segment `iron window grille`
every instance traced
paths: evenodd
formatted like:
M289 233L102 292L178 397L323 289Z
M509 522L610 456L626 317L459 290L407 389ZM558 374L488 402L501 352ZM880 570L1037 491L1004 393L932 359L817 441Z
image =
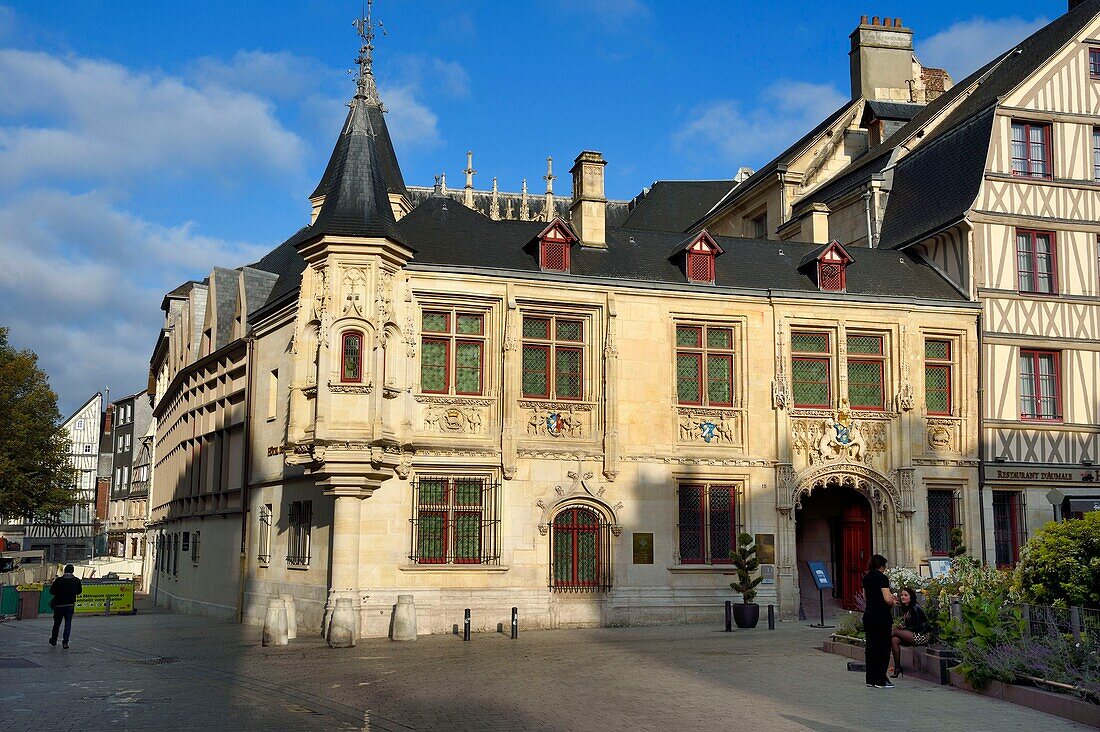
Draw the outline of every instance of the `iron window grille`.
M743 529L740 518L743 514L740 504L744 494L737 484L686 483L678 485L679 533L679 545L677 560L678 564L728 564L732 562L732 553L737 547L737 538Z
M951 533L953 529L961 528L961 491L954 490L934 489L927 492L929 532L929 544L931 556L948 556L951 550Z
M676 327L676 371L678 403L684 405L698 405L732 407L734 400L734 345L732 328L697 325L681 325Z
M567 400L582 400L584 388L584 323L581 319L552 316L524 316L522 320L522 392L524 397Z
M1021 419L1028 420L1057 421L1062 420L1059 352L1052 351L1021 350L1019 358L1020 372L1020 395Z
M499 486L486 476L421 475L413 480L413 514L411 520L409 559L416 564L473 564L498 565L500 560L499 541L500 522L497 511Z
M421 390L425 393L432 393L468 395L482 395L484 390L485 313L476 313L433 309L422 312L421 365Z
M272 504L264 504L260 506L259 515L258 554L257 559L260 564L269 564L271 560L271 550L270 546L272 518Z
M953 354L950 341L941 339L926 339L925 344L925 401L927 415L951 415L953 406L952 389Z
M856 409L883 410L885 397L885 366L884 337L879 335L848 334L846 339L847 351L848 398L851 407Z
M548 583L551 591L576 593L593 592L606 592L612 588L611 561L611 525L595 510L582 506L574 506L559 512L548 525L551 540Z
M310 559L312 515L312 501L294 501L290 503L289 518L289 534L288 553L286 560L288 565L299 566L305 566L309 564Z
M1012 175L1031 178L1052 179L1051 152L1051 124L1014 121L1011 128Z
M792 369L792 387L794 406L798 408L828 408L832 406L831 337L827 332L794 331L791 335Z
M994 490L992 494L994 540L995 548L995 559L998 567L1007 567L1015 565L1019 560L1021 548L1026 536L1026 493L1022 491L1000 491Z

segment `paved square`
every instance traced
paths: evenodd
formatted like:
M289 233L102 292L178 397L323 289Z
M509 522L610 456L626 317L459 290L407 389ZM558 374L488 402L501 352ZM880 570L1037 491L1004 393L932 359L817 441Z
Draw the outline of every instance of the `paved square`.
M0 624L0 658L25 660L39 667L5 669L0 699L5 730L172 729L247 729L510 730L600 730L735 729L832 731L895 728L907 730L1071 730L1085 727L1002 702L902 677L896 690L868 690L859 674L846 672L845 659L814 650L826 633L797 622L726 634L713 627L685 626L522 632L515 642L500 634L478 634L467 644L455 636L429 636L404 644L368 639L352 649L330 650L319 637L304 637L283 648L261 648L258 628L174 614L77 618L70 651L48 646L49 619Z

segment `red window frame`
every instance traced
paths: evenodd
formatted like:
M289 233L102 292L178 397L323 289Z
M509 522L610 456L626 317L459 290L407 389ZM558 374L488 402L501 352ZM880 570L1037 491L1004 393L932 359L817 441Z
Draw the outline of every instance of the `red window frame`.
M416 507L417 515L417 542L423 535L424 519L429 516L442 518L438 540L439 554L425 554L422 550L422 545L416 547L416 562L422 564L483 564L485 537L482 533L485 525L487 479L479 476L432 476L421 476L420 481L438 481L444 484L440 503L425 503L421 497ZM479 534L477 556L458 556L457 518L461 515L476 516ZM477 483L479 493L477 504L459 504L457 500L458 483Z
M681 498L678 502L679 564L723 565L732 563L732 556L715 557L715 517L721 513L729 516L726 540L726 545L731 549L737 546L737 537L739 533L737 502L739 488L736 484L716 483L685 483L678 486ZM720 510L714 504L714 489L726 489L729 493L729 503ZM685 532L696 538L699 554L689 556L684 553L685 545L684 540ZM698 520L693 523L684 521L685 512ZM686 493L690 498L686 501L682 498Z
M546 237L540 240L540 268L545 271L562 272L570 272L570 244L569 240ZM559 257L564 266L558 267L554 266L554 257Z
M1100 48L1094 47L1089 47L1089 70L1090 78L1095 80L1100 79Z
M554 585L561 587L599 587L602 571L602 559L600 550L601 538L600 534L602 521L598 513L586 507L570 507L558 514L551 523L551 529L553 541L551 563L556 559L556 545L560 536L569 536L572 554L570 565L571 575L568 580L561 580L553 573ZM590 580L580 580L578 571L580 555L579 557L580 535L590 533L594 535L594 577ZM578 514L583 512L591 515L596 521L591 524L580 524L577 519ZM560 518L569 515L568 523L559 523Z
M341 340L341 354L340 381L343 383L361 383L363 379L363 345L364 341L363 334L357 331L350 331L343 333ZM357 376L354 378L347 378L347 343L353 339L358 341L358 361Z
M429 343L444 343L444 379L441 389L430 389L425 386L421 377L421 392L428 394L450 394L453 388L456 395L483 395L485 388L485 312L454 309L425 308L421 317L421 375L423 376L425 345ZM459 367L455 361L459 344L476 344L479 348L478 391L463 391L458 389L456 375ZM475 333L459 333L459 319L472 316L478 320L479 330ZM426 329L423 324L425 315L443 316L445 326L439 330Z
M1013 120L1011 124L1010 137L1010 152L1012 164L1012 175L1020 177L1049 180L1053 180L1052 153L1052 127L1050 123L1019 120ZM1031 157L1031 130L1037 128L1043 130L1042 143L1043 156L1041 160L1046 173L1036 173L1033 169L1040 160ZM1014 150L1016 142L1014 137L1015 129L1021 129L1023 133L1023 140L1026 150L1026 157L1017 157ZM1023 171L1018 170L1016 165L1018 161L1023 163Z
M580 401L584 399L585 389L585 322L581 317L528 315L521 318L524 324L536 321L545 323L544 336L523 336L521 356L521 391L525 398L555 399L569 401ZM528 368L522 354L530 350L541 350L546 353L545 392L535 393L527 391L524 382L523 376L529 373L543 373ZM574 396L568 396L557 393L557 382L560 375L576 373L579 392ZM577 352L577 371L560 371L558 364L558 353ZM579 327L579 338L575 340L558 336L558 321L577 323ZM527 329L521 325L522 331Z
M456 359L459 346L466 345L472 345L477 347L479 355L477 371L478 375L478 388L474 391L464 391L458 388L458 372L463 369L470 370L469 367L460 367L456 360L455 365L455 393L463 395L482 395L484 392L484 343L481 341L462 339L456 339L455 344Z
M715 253L711 251L696 251L691 250L687 251L686 272L688 281L713 284L715 280Z
M1093 127L1092 133L1093 149L1094 182L1100 182L1100 127Z
M876 338L878 342L878 354L861 354L850 355L846 361L849 367L848 380L848 395L850 408L869 411L884 411L885 407L886 393L885 370L885 338L879 335L862 333L850 333L848 337ZM870 364L878 366L878 383L882 397L877 405L859 404L852 401L852 379L850 371L850 365L857 364Z
M846 267L843 263L818 261L818 286L821 291L834 292L844 292L846 289Z
M1057 245L1056 234L1052 231L1020 228L1016 228L1014 233L1016 245L1017 283L1020 293L1046 295L1057 295L1059 291ZM1050 291L1039 290L1039 256L1037 243L1040 236L1048 237L1050 251L1049 255ZM1021 236L1027 236L1028 246L1027 250L1021 249ZM1028 264L1027 270L1020 266L1025 257ZM1023 284L1030 284L1026 289ZM1028 281L1024 282L1025 276Z
M1062 389L1060 359L1060 352L1054 351L1031 349L1020 349L1020 359L1030 359L1031 365L1032 408L1031 413L1024 410L1025 398L1021 387L1020 402L1021 409L1020 416L1021 421L1030 421L1050 423L1063 422L1062 401ZM1042 401L1040 363L1043 357L1051 357L1052 361L1054 384L1054 400L1055 414L1051 416L1042 416ZM1025 375L1021 369L1020 379L1022 384Z
M704 352L685 352L677 351L676 355L677 363L676 365L678 373L680 359L685 358L694 359L696 362L695 369L697 386L698 400L693 401L682 398L679 393L678 384L677 385L677 402L682 405L695 406L701 406L704 402L705 395L703 379L704 365ZM679 377L677 373L677 382L679 381Z
M1020 491L993 491L993 495L991 500L993 509L995 562L999 568L1011 567L1019 562L1021 546L1023 542L1020 523L1022 502ZM1006 548L1009 555L1007 563L997 555L1002 547ZM1007 508L1007 518L1002 514ZM1008 527L1003 526L1007 519Z
M934 411L928 408L928 401L927 376L925 382L926 397L925 402L927 415L948 416L953 413L953 360L952 343L949 339L937 338L928 338L926 342L934 342L946 344L946 359L928 357L926 348L925 367L926 374L931 371L941 371L945 373L946 392L945 397L946 411Z
M824 363L825 369L826 401L819 404L794 402L794 408L831 408L833 399L832 388L832 334L825 331L793 331L791 340L792 346L792 401L796 391L794 387L795 383L794 364L798 362L815 363ZM829 353L802 351L793 351L794 335L802 334L818 336L826 336ZM804 383L821 383L816 381Z
M675 351L676 398L678 404L689 406L699 406L732 407L736 398L734 330L730 325L707 325L681 324L675 326L676 353ZM710 366L712 359L720 359L729 362L729 401L712 401L710 397L710 384L723 381L712 378ZM699 399L695 401L683 399L679 392L679 363L681 358L691 358L696 361L695 372ZM729 348L709 345L709 330L729 331L730 343ZM695 344L679 344L681 332L693 332L695 336Z

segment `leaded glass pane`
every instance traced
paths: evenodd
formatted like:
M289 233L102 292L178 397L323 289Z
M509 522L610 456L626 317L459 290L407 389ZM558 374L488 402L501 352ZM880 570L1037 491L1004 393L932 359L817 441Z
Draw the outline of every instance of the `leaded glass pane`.
M419 482L419 504L422 506L441 506L446 504L447 479L441 478L421 478Z
M360 336L356 334L346 334L343 338L343 367L342 380L347 381L359 381L361 377L361 345L362 341Z
M826 360L792 359L792 388L795 405L819 406L828 405L829 399L829 366Z
M703 549L704 533L703 517L702 486L694 485L680 485L678 499L679 509L679 526L680 558L681 562L701 562L705 560Z
M549 339L549 320L544 318L536 318L524 317L522 329L524 338L533 338L546 340Z
M447 391L447 343L443 341L424 339L422 343L421 356L421 386L424 391L437 392Z
M733 389L732 358L727 355L708 355L707 362L708 399L710 404L719 405L727 405L732 404Z
M597 583L598 577L598 533L594 530L580 530L577 535L577 580L578 584L592 585Z
M949 367L941 365L930 365L925 367L925 382L926 409L929 413L942 414L950 413L949 395Z
M581 321L575 320L562 320L560 319L556 321L556 340L575 342L581 342L583 330Z
M441 561L445 559L445 540L446 514L441 512L420 512L418 520L418 555L421 561Z
M522 388L524 396L548 396L548 351L546 347L536 346L523 346L523 363Z
M927 359L948 360L950 357L950 345L949 341L939 340L925 340L925 356Z
M454 558L456 562L475 562L480 559L481 547L481 513L464 511L455 513L454 519L455 523L454 534Z
M455 484L455 505L464 507L473 506L480 506L482 501L483 482L479 479L456 479Z
M701 327L694 327L680 326L676 328L676 342L677 346L686 347L700 347L701 343Z
M882 366L880 362L870 362L850 361L848 365L848 391L849 401L852 407L883 408L883 399Z
M479 314L458 314L456 319L457 331L459 334L470 335L479 335L483 333L483 316Z
M849 354L870 355L882 355L882 336L857 335L848 335L847 340L847 349Z
M700 389L701 375L701 354L677 354L677 389L678 401L682 403L699 404L701 399Z
M731 552L734 548L735 519L734 510L734 490L732 486L711 485L709 489L708 503L710 536L710 554L713 563L724 563L731 561Z
M569 529L561 525L567 524L566 513L555 519L553 535L554 565L554 579L556 584L569 585L573 580L573 543L574 535Z
M574 349L567 349L557 348L556 353L556 365L555 384L556 396L560 398L581 398L581 351Z
M431 312L425 311L422 317L422 330L428 332L449 332L449 313L443 312Z
M791 348L792 352L803 353L829 353L829 335L825 333L815 333L793 332L791 336Z
M482 350L480 342L456 342L455 384L456 392L464 394L480 394L482 390L481 378L482 370Z
M724 328L707 328L707 348L732 349L732 329Z

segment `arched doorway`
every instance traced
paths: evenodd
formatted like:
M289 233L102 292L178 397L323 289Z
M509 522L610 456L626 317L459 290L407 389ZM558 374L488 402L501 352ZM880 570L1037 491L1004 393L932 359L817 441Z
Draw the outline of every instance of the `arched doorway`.
M815 585L806 565L807 561L824 562L829 569L834 583L832 594L825 592L826 614L832 609L856 610L856 597L861 591L861 580L871 554L873 544L872 525L872 509L866 498L857 490L837 479L827 479L823 486L803 496L796 510L795 521L795 534L800 593L803 611L812 618L820 611L818 593L814 590Z

